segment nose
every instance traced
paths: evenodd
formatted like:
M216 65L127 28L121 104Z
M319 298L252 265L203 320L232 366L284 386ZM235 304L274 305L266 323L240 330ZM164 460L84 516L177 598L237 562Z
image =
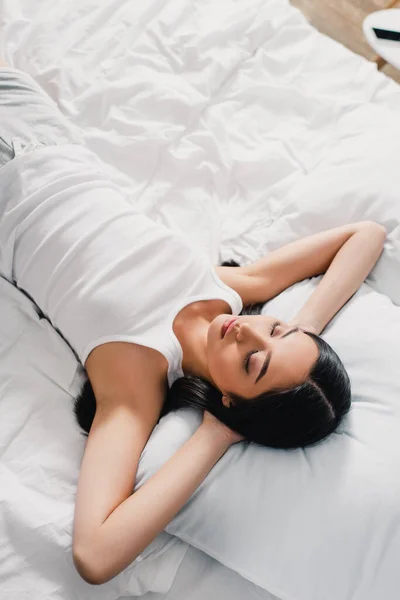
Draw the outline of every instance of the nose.
M262 335L255 329L245 322L238 322L235 324L236 334L236 339L238 343L249 341L252 341L257 343L265 341Z

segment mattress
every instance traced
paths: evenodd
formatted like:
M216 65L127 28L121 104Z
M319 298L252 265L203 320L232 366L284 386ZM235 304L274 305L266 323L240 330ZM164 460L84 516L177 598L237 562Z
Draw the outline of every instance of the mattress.
M389 134L381 141L379 123L386 128L400 116L400 87L376 70L376 66L314 30L287 0L197 0L150 0L146 3L112 0L103 4L90 0L63 3L4 0L0 18L0 53L11 65L29 72L58 104L62 112L82 129L85 144L97 153L107 171L136 205L154 219L184 233L199 251L206 251L214 263L232 258L245 264L300 236L342 223L339 216L334 223L324 208L334 185L346 204L345 219L352 220L351 205L358 206L350 180L342 178L341 156L334 156L336 170L326 189L319 183L320 211L312 211L304 198L305 220L298 222L290 211L294 196L311 193L306 184L329 157L340 130L354 137L354 123L369 133L356 176L371 174L371 164L379 165L378 182L390 193L387 183L394 174L397 146ZM0 594L10 600L56 598L61 600L134 597L178 599L204 597L217 597L275 599L269 592L165 531L124 573L97 589L84 583L75 572L70 553L74 497L84 443L72 416L72 405L83 375L70 349L45 319L41 319L31 301L5 280L1 280L0 477ZM398 264L395 238L377 276L368 283L399 305L400 299L393 281Z

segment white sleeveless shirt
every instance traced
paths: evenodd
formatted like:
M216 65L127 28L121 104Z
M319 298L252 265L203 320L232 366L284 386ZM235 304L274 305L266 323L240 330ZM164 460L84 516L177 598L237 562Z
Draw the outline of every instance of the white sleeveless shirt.
M133 208L120 189L104 172L96 155L84 146L66 144L41 148L16 157L0 169L0 272L29 295L72 348L83 366L89 354L96 346L113 341L126 341L150 347L162 353L168 361L168 384L182 376L182 349L172 329L174 318L186 305L199 300L222 299L230 306L233 314L239 314L243 303L237 292L222 282L206 257L198 253L183 236L154 221Z

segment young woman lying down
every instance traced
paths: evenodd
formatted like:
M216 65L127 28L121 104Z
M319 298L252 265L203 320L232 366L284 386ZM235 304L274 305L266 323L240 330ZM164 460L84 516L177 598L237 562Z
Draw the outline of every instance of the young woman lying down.
M386 236L383 226L369 221L348 224L291 243L246 266L214 266L193 250L187 240L135 210L115 183L103 171L98 157L83 145L76 130L29 75L3 64L0 68L0 111L2 127L0 142L0 273L29 296L71 347L89 377L75 406L79 423L89 432L77 488L73 537L73 559L79 573L88 583L101 584L118 574L137 557L177 514L230 445L245 439L275 448L293 448L315 443L333 432L350 407L350 382L338 355L320 336L323 329L360 286L380 256ZM204 409L203 424L175 455L138 491L132 495L139 457L162 413L186 404ZM254 305L261 305L298 281L324 274L314 292L288 323L263 314Z

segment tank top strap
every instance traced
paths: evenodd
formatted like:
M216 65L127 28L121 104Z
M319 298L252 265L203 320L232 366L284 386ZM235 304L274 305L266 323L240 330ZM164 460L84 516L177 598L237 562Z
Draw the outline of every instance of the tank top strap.
M235 290L224 283L219 277L211 264L209 271L211 278L211 283L203 293L194 297L187 298L184 306L194 301L217 299L223 300L229 304L233 315L238 315L241 311L243 307L243 303L241 297ZM171 327L171 335L175 348L175 352L171 353L166 350L165 355L169 354L168 359L169 366L168 369L168 383L170 387L177 378L184 377L182 366L183 354L181 346ZM181 304L180 309L184 308Z
M241 298L239 294L234 289L230 287L221 280L217 274L214 267L211 266L210 272L215 282L222 292L225 292L223 300L226 300L231 307L232 313L234 315L238 315L243 308L243 303Z

